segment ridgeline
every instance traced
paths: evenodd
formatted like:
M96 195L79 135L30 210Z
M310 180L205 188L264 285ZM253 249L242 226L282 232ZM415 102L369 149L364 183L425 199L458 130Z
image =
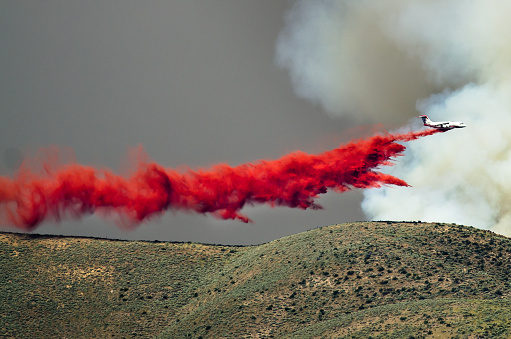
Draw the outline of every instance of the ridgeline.
M442 337L473 338L511 338L511 287L509 279L511 271L511 239L484 230L452 224L396 222L361 222L329 226L282 238L262 245L241 247L182 243L129 241L0 233L0 335L9 338L221 338L315 338L433 338Z

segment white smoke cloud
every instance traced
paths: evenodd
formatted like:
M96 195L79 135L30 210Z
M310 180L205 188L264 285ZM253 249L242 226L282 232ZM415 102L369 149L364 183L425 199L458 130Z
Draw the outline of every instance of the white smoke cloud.
M348 117L360 122L382 122L391 126L417 118L417 110L435 120L464 121L469 127L413 141L407 145L406 155L386 171L408 182L413 188L386 187L378 190L366 190L362 208L371 219L415 220L453 222L487 228L511 236L511 106L511 2L507 0L380 0L303 0L296 3L286 18L286 25L277 42L277 62L289 70L298 95L321 104L330 115Z

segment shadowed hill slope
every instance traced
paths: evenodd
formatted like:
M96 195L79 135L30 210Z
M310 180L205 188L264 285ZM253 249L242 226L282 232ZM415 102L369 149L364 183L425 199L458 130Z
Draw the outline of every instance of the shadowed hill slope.
M380 222L360 222L325 227L276 240L262 245L247 247L219 246L198 244L133 242L96 239L0 234L1 293L0 332L9 337L103 337L122 338L157 336L161 338L318 337L393 337L398 338L445 337L511 337L511 309L509 275L511 271L511 240L487 231L451 224Z

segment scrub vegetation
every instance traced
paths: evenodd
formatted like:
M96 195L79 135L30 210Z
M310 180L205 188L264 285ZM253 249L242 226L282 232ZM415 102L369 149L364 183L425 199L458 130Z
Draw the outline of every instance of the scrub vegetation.
M126 338L141 337L174 338L301 338L319 337L324 338L430 338L439 337L476 338L481 337L506 338L511 336L511 291L509 277L511 270L511 239L487 231L453 224L409 222L359 222L323 227L260 245L244 247L183 243L124 241L87 238L0 233L0 333L6 337Z

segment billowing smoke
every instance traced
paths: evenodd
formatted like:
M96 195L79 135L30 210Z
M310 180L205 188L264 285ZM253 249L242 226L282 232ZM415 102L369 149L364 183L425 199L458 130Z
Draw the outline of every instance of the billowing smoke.
M370 219L419 220L454 222L489 228L511 236L511 57L511 2L507 0L361 0L301 0L296 3L286 17L286 25L277 42L277 62L289 70L297 93L322 105L330 115L347 117L359 122L381 122L390 127L417 117L417 110L435 120L464 121L469 126L462 130L455 130L438 137L419 140L410 146L403 161L389 169L389 173L407 181L414 188L405 190L393 187L366 191L362 207Z
M138 170L129 177L120 176L108 171L76 164L58 165L56 157L49 157L38 172L30 169L28 165L24 164L13 178L0 177L0 213L8 224L31 230L44 220L59 220L63 215L76 217L97 212L104 214L114 212L123 222L132 225L170 209L208 213L224 219L236 219L246 222L251 221L239 212L246 204L263 203L306 209L321 207L314 202L319 194L326 193L329 188L341 193L352 188L371 188L386 185L407 186L407 183L393 176L376 171L378 167L391 164L390 160L402 154L405 148L399 141L408 141L439 132L435 130L389 135L377 135L365 140L356 141L319 155L311 155L300 152L295 152L273 161L264 161L232 167L226 164L215 165L211 170L179 171L164 168L157 164L144 161L138 164Z

